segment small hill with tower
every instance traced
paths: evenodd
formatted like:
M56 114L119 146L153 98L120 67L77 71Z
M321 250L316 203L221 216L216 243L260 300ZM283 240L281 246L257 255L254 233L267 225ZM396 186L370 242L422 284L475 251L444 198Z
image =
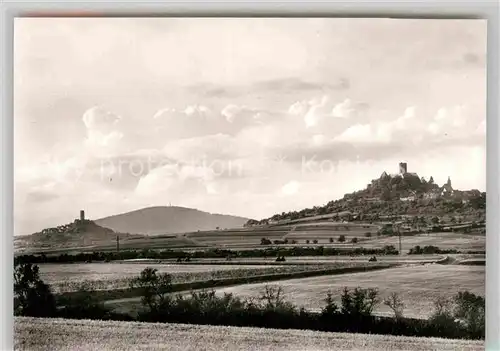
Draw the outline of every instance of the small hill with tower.
M42 249L49 249L75 247L84 247L95 246L114 242L117 238L122 239L134 237L141 237L143 236L120 233L115 232L111 229L100 226L93 221L85 218L85 212L81 209L79 218L70 223L50 228L46 228L36 233L29 235L15 238L15 248L30 248L34 247Z

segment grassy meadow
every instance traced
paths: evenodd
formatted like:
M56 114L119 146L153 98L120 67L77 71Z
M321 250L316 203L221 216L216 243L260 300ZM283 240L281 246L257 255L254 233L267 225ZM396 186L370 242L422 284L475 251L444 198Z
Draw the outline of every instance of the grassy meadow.
M72 350L92 350L115 351L130 350L197 350L212 351L225 350L236 351L257 350L290 351L313 350L317 351L328 350L347 350L370 351L375 350L400 351L475 351L484 350L484 341L457 340L433 338L423 338L341 333L330 333L301 330L284 330L240 327L207 326L179 324L163 324L82 320L47 319L39 318L16 317L14 321L14 333L15 349L30 351L51 350L55 351Z
M485 296L485 266L477 266L427 264L392 268L385 270L378 271L285 280L279 282L286 295L286 299L296 305L315 310L324 307L324 299L328 291L332 292L339 303L343 287L353 288L378 288L382 299L394 292L398 293L406 306L403 314L408 317L421 318L428 318L433 310L433 303L439 296L450 297L459 291L466 290L482 296ZM265 283L257 283L217 289L218 293L232 293L237 296L248 297L258 297L266 285ZM381 303L376 310L377 314L385 315L393 312L386 306Z

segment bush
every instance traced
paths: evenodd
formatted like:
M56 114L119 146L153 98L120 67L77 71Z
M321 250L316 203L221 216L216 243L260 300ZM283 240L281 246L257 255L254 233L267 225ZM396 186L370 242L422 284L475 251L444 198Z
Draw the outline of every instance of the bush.
M157 274L158 270L148 267L143 270L138 278L131 281L130 285L131 289L139 288L141 291L142 299L141 301L144 306L148 307L150 311L159 310L162 305L166 302L168 294L172 289L172 277L167 273Z
M272 244L271 240L270 240L266 238L261 238L261 245L270 245Z
M338 241L339 242L343 243L344 242L346 241L345 235L340 235Z
M95 319L100 320L113 319L113 315L110 310L101 302L92 296L81 291L80 294L68 299L65 299L63 303L64 305L58 312L58 316L63 318L78 319Z
M370 232L366 232L365 235L365 237L369 237L368 238L372 236L372 233Z
M351 239L351 243L357 243L358 242L358 238L356 237L355 237Z
M329 238L329 241L330 243L334 243L334 239L333 238Z
M14 266L14 315L19 316L46 317L50 317L56 315L56 305L54 296L51 291L50 287L41 280L39 274L39 267L30 263L25 263Z
M313 242L313 244L318 244L318 240L316 239L314 239Z

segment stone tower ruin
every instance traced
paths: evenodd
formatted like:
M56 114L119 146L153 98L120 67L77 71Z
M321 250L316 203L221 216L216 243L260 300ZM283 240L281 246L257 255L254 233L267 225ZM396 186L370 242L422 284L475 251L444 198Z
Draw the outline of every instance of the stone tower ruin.
M399 165L399 172L402 176L403 175L407 173L407 163L405 162L400 162Z

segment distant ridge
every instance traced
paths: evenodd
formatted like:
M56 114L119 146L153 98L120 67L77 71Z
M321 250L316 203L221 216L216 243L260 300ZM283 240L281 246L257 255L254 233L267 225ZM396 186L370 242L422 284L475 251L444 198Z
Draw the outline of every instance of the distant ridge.
M217 214L213 214L195 209L175 206L158 206L156 207L150 207L132 211L95 220L95 223L102 227L109 228L116 232L151 235L160 234L166 234L190 232L208 230L242 227L248 220L248 218L228 215Z

